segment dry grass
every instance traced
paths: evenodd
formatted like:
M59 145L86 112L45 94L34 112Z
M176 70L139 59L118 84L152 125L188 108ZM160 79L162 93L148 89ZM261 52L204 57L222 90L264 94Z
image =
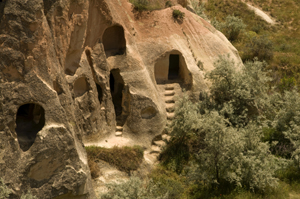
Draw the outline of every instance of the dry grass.
M88 146L90 147L86 147L86 149L88 156L90 167L92 174L92 175L96 176L100 174L97 172L98 168L96 165L98 160L103 160L116 167L121 171L127 172L128 174L132 171L138 169L139 165L142 163L143 157L143 150L142 148L138 146L128 147L119 147L107 148L92 146Z

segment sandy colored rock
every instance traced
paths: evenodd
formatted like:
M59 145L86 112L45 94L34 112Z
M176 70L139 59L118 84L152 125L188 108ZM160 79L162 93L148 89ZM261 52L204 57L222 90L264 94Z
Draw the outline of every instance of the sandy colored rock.
M213 69L213 63L221 55L229 55L237 62L241 62L236 50L224 36L207 22L179 5L161 10L143 13L138 17L127 0L29 0L5 0L0 3L0 171L0 175L13 191L10 198L19 198L24 191L29 190L39 198L95 198L84 145L94 144L107 147L139 144L150 150L153 138L163 132L167 123L166 100L159 92L158 84L168 83L171 79L178 82L197 98L202 90L209 89L204 79L204 73ZM183 21L177 21L171 16L174 8L186 13ZM116 137L117 126L122 126L122 137ZM203 72L196 66L199 61L203 63ZM182 5L188 1L177 1Z

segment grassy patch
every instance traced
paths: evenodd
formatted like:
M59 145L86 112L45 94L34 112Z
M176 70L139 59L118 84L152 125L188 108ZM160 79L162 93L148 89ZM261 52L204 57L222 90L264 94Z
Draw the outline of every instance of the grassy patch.
M185 16L185 13L184 13L179 10L175 9L175 11L174 9L172 14L175 19L179 20L183 20Z
M93 176L93 173L96 177L97 175L97 171L96 173L97 168L94 163L95 163L100 160L106 161L110 164L115 166L121 171L127 172L129 174L131 170L136 170L139 166L141 163L143 159L143 150L140 146L126 147L128 146L123 147L119 147L107 148L93 146L89 146L85 148L87 152L90 165L89 165Z
M159 0L129 0L130 3L132 3L134 10L139 12L146 11L150 11L157 10L165 8L166 5L170 5L169 3L167 4Z
M276 19L277 24L273 26L264 21L252 11L248 9L246 4L239 0L210 0L205 5L206 15L211 19L215 19L221 22L224 22L227 16L232 15L241 18L246 25L245 33L240 35L237 39L233 41L233 44L240 53L240 54L244 61L250 59L254 56L259 56L263 59L268 59L269 66L268 69L271 69L274 80L272 84L278 87L281 92L286 88L290 88L291 86L300 84L300 27L300 1L296 0L276 0L272 1L260 0L249 0L247 1L262 9L272 17ZM272 59L269 55L271 54L257 54L257 48L251 43L254 38L258 45L265 45L262 47L267 47L267 51L272 53L270 50L274 50ZM269 42L273 44L273 49L269 48ZM266 42L263 40L267 38L270 41Z

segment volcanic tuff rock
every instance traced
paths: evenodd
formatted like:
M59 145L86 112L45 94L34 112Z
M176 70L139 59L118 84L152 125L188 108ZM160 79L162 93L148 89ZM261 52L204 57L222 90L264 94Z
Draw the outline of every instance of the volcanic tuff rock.
M241 62L237 52L224 36L207 22L179 5L161 10L139 13L134 12L128 0L2 0L0 6L0 176L13 191L10 198L17 198L29 189L39 198L94 198L84 144L114 140L117 145L119 140L128 140L127 144L139 144L149 148L154 137L162 133L167 122L166 102L159 93L159 85L174 83L186 89L196 97L207 87L203 77L204 71L213 69L213 62L221 55L229 55L237 62ZM185 13L185 18L181 21L175 20L172 16L173 9L177 9ZM198 66L204 67L201 71ZM170 106L167 110L174 109Z

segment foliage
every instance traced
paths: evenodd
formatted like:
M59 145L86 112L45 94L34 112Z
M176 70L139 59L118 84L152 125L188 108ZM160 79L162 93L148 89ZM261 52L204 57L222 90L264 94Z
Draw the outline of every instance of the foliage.
M164 193L168 193L168 199L179 199L183 197L184 197L184 193L185 185L184 178L173 172L165 169L164 168L160 166L150 172L149 178L150 178L152 183L158 185L156 190L154 194L154 196L161 196L166 194Z
M268 61L272 60L273 56L273 51L274 47L273 46L273 42L265 35L261 35L263 36L249 36L248 38L248 42L247 42L243 51L242 59L245 61L254 59L256 57L261 61Z
M246 26L243 22L243 20L233 15L228 15L225 20L225 22L218 22L215 18L212 23L215 27L217 29L224 33L225 36L231 41L233 41L237 39L242 31L244 31L244 30Z
M166 1L165 6L166 7L172 7L173 5L174 4L170 1Z
M137 169L141 163L143 159L143 152L142 148L138 146L130 147L120 147L107 148L92 146L87 146L86 149L88 156L89 159L94 161L97 162L98 160L102 160L107 162L112 165L116 166L119 170L129 173L133 170Z
M172 15L175 19L179 20L183 20L185 16L185 13L180 11L180 10L175 9L175 11L174 9Z
M0 180L0 199L4 199L8 198L10 193L12 193L12 190L8 188L5 184L3 179L1 177Z
M208 18L204 12L205 12L205 7L204 3L201 3L197 0L192 0L191 3L193 7L196 14L206 20L208 20Z
M140 12L150 9L148 8L149 4L149 1L147 0L130 0L130 1L133 5L135 10L139 11Z
M270 75L275 79L270 83L275 86L285 87L295 83L297 86L300 82L300 77L299 73L300 67L300 52L299 48L300 42L300 31L299 26L300 18L300 14L299 10L300 6L300 2L293 0L278 0L274 1L258 0L248 0L246 2L261 8L269 13L273 19L275 19L277 23L275 25L271 25L264 21L251 10L249 10L245 2L246 1L228 0L209 0L205 5L205 14L211 19L215 19L221 23L225 21L223 20L229 15L233 15L242 19L246 25L245 32L240 34L238 39L233 41L232 43L239 52L243 60L243 61L252 60L256 55L251 51L254 50L262 55L259 58L260 61L264 60L268 61L271 71ZM257 40L262 40L258 42L264 42L263 38L269 40L264 43L270 44L270 40L273 47L272 49L268 48L266 54L260 47L256 48L251 42L252 39ZM281 59L282 57L289 61L283 65ZM247 35L251 32L251 37ZM285 79L286 77L290 79Z
M218 111L227 118L228 118L233 125L244 126L251 120L257 121L262 116L262 112L269 113L272 109L268 93L268 87L267 83L271 80L266 75L264 68L266 67L266 63L257 61L256 59L252 62L248 62L243 66L236 66L233 60L228 57L221 57L215 64L215 69L207 74L207 78L212 82L210 97L202 102L202 109L214 109ZM240 71L236 69L240 67Z
M157 188L158 190L161 184L158 183L156 184L152 181L145 185L141 180L140 178L136 177L131 177L127 182L123 182L108 184L106 185L109 191L106 193L101 195L101 199L125 199L123 198L130 199L168 199L168 193L162 193L162 194L158 196L157 193Z
M277 114L273 122L273 125L276 130L276 131L281 132L284 134L285 138L289 139L289 140L292 145L292 149L294 150L289 151L291 154L292 159L295 161L295 165L298 169L300 173L300 137L299 133L300 127L300 94L294 89L294 90L285 92L282 100L280 104L280 109Z
M265 70L266 64L256 60L246 63L245 66L236 66L233 60L228 57L221 57L215 64L215 69L207 74L207 78L212 82L210 93L202 93L201 102L193 103L188 97L184 95L177 105L175 112L175 118L172 122L171 129L172 138L163 154L169 158L163 157L163 165L167 165L168 169L173 168L168 165L173 165L174 171L184 174L185 173L190 181L198 183L201 191L196 193L201 198L206 198L205 194L207 189L211 193L230 193L238 187L243 187L243 189L264 193L268 190L273 189L277 186L278 179L275 177L275 172L285 161L271 154L269 148L269 143L262 141L264 135L263 132L264 121L274 118L274 110L273 99L268 94L269 89L267 83L271 79L267 77ZM180 144L186 146L186 160L175 152ZM181 158L181 161L176 160Z
M269 187L276 187L277 183L277 179L273 175L278 168L275 157L269 153L269 147L267 143L263 143L260 139L262 135L260 129L254 124L250 124L241 130L229 125L229 122L215 111L213 111L203 115L201 120L198 122L202 125L199 130L205 134L204 144L205 148L198 151L197 158L199 169L199 179L211 188L215 189L217 187L221 188L236 187L246 187L251 190L258 190L263 191Z
M188 161L190 157L190 153L189 142L195 138L195 133L197 129L197 123L198 119L197 106L189 100L188 95L184 95L181 99L178 100L176 106L178 107L175 111L176 119L172 121L170 128L172 130L171 134L172 138L168 146L161 154L160 160L161 160L163 165L169 169L178 173L181 173L185 165Z
M32 195L31 191L29 190L26 194L22 194L22 195L20 199L39 199L37 197Z

